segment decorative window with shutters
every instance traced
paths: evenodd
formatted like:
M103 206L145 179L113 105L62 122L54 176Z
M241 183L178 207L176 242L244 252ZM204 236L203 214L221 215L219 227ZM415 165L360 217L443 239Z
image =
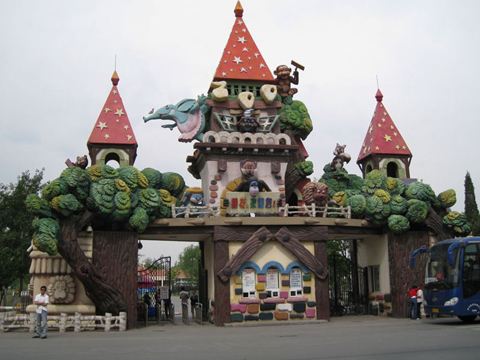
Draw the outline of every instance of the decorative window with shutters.
M303 295L303 274L300 268L295 268L291 269L290 276L290 290L289 295L292 296L299 296Z
M256 273L254 269L250 268L245 268L242 272L242 296L245 297L256 297Z

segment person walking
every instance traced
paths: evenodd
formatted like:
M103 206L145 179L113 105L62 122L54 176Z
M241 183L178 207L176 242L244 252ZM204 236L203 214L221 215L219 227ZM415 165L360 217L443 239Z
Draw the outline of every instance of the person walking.
M38 338L47 339L47 331L48 327L47 318L48 311L47 310L47 306L49 302L49 297L46 293L46 286L41 286L40 290L40 294L35 295L34 304L37 305L36 312L36 322L35 333L32 338Z
M417 291L418 289L416 285L414 285L408 290L409 306L409 313L410 319L414 319L413 320L417 318Z
M193 290L190 299L191 309L192 317L194 320L195 316L195 312L196 306L198 302L198 295L196 290Z
M417 289L416 298L417 303L416 308L417 306L416 311L417 319L421 319L422 317L422 306L424 299L423 292L424 291L420 288Z
M181 290L179 294L181 300L182 310L182 321L186 324L188 324L188 304L189 294L185 289L184 287L181 287Z

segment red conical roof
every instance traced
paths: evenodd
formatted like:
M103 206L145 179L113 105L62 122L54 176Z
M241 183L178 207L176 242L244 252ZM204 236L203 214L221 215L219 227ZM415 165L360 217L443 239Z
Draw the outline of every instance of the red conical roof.
M403 155L412 156L412 155L405 141L382 103L383 95L378 88L376 95L377 104L367 133L358 157L357 162L359 162L368 156L373 154L382 155Z
M214 80L243 80L266 81L273 81L274 79L271 72L256 45L243 19L243 9L239 1L238 1L234 11L235 15L235 21L229 38L226 45L221 59L214 76Z
M90 136L88 140L88 144L100 144L123 145L137 145L136 139L127 114L117 87L119 80L118 74L115 70L111 79L113 86L95 124Z

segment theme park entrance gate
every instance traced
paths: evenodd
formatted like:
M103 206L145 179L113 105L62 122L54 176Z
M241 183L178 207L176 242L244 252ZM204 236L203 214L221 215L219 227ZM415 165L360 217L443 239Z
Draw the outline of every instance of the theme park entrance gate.
M336 316L358 314L365 314L367 310L368 298L368 278L366 268L358 267L356 259L357 255L356 248L356 240L348 241L340 240L333 249L331 248L328 256L329 282L330 316Z
M172 308L171 298L172 290L171 267L171 256L166 257L161 257L145 268L138 267L137 278L137 319L139 323L143 322L146 326L150 322L171 321L174 317L174 312Z

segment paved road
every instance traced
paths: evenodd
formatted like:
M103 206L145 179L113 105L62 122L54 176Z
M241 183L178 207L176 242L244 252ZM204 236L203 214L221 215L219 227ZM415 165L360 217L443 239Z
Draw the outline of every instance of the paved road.
M218 328L213 326L160 325L120 333L84 332L80 334L70 333L62 334L51 332L47 340L33 339L25 332L17 332L0 334L0 358L5 360L16 359L82 360L99 359L105 360L194 359L236 360L245 359L305 360L322 359L363 359L367 360L428 359L443 360L480 359L480 321L470 325L465 325L454 319L444 319L413 321L406 319L395 319L366 316L352 317L334 318L330 323L303 325L298 325Z

